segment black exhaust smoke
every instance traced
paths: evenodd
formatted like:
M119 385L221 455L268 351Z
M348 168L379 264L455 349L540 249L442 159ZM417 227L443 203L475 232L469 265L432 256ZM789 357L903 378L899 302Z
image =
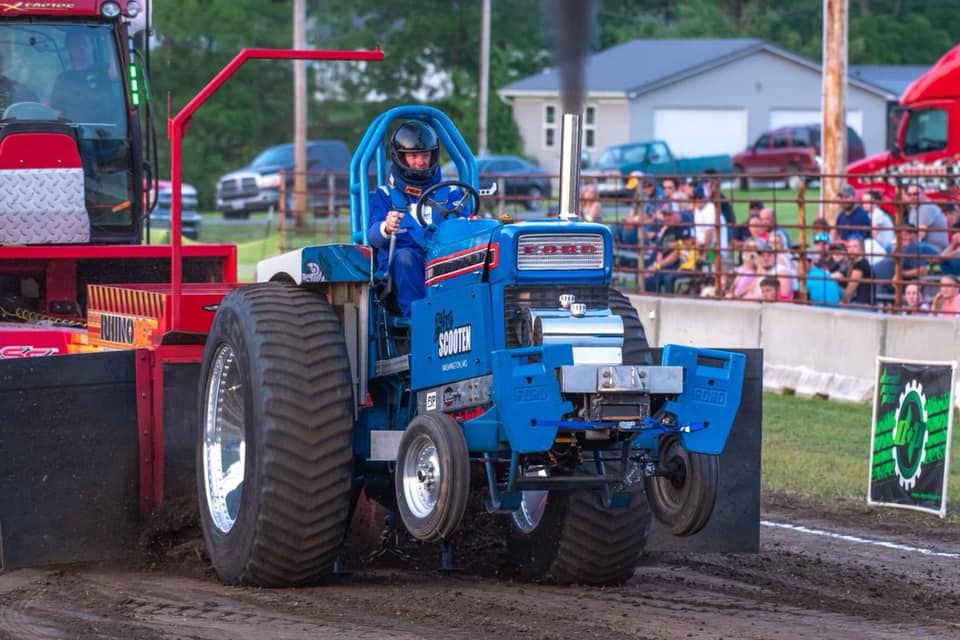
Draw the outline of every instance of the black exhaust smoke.
M552 25L554 60L559 73L562 113L560 184L560 217L565 220L578 215L581 138L580 115L583 111L585 98L585 62L596 20L597 0L544 0L542 4L545 13Z
M559 74L562 112L581 114L585 97L584 82L584 64L595 29L597 4L596 0L543 0L544 13L552 25L554 60Z

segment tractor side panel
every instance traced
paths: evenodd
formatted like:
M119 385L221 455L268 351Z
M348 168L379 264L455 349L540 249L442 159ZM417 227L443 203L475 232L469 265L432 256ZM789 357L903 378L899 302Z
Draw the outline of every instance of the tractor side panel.
M0 570L11 570L19 567L114 558L136 551L139 503L138 435L135 384L134 350L57 357L0 361L0 560Z
M729 349L746 356L743 385L739 408L720 458L718 495L713 514L705 527L698 533L688 537L674 537L668 528L654 519L647 548L654 551L748 553L758 553L759 547L762 413L762 391L763 351L759 349Z
M489 287L483 283L437 293L413 302L411 314L412 352L411 387L416 390L488 374L490 370L490 356L492 341L489 310ZM428 406L427 410L437 408Z

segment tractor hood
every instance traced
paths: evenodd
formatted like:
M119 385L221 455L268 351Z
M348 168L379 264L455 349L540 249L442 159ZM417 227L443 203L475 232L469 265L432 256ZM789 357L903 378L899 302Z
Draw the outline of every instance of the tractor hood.
M556 283L579 284L609 284L612 274L612 235L605 225L575 221L541 220L500 226L494 229L491 239L491 247L497 254L496 267L491 266L489 278L491 283L544 284Z

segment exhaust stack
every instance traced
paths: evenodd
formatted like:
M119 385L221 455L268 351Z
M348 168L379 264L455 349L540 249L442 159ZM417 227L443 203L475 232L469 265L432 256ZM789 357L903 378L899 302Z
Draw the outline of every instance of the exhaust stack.
M581 115L573 113L564 113L562 121L559 187L560 191L559 216L560 220L568 220L579 218L580 167L581 149Z

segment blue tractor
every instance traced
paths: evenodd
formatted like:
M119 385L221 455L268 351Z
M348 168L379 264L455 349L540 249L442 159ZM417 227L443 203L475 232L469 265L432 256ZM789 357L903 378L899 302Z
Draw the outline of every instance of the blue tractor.
M201 378L197 474L202 528L213 565L222 582L271 586L312 584L331 571L361 491L394 512L415 539L445 543L455 537L469 502L506 521L511 562L531 578L600 585L626 581L644 550L652 514L680 537L698 532L710 518L717 492L718 460L740 402L745 357L730 352L668 345L656 365L635 308L611 285L612 237L606 226L569 219L516 221L433 211L426 258L427 297L413 303L409 317L398 316L365 236L371 190L384 181L387 170L385 139L399 120L418 119L431 125L458 171L457 185L471 197L459 205L479 213L477 162L451 120L440 111L419 105L388 109L371 123L351 162L352 244L313 245L260 262L256 284L235 289L219 306L206 343ZM421 219L429 188L411 212Z

